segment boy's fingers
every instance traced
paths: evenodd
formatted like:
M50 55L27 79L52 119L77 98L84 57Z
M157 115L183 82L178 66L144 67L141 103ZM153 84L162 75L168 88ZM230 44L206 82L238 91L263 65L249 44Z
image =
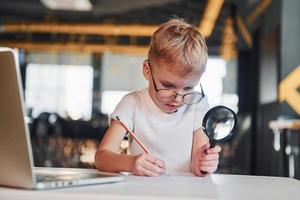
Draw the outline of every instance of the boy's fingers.
M157 158L156 158L149 154L145 154L145 157L144 157L146 161L145 164L145 166L148 170L153 171L160 174L164 174L166 173L166 169L165 165L163 161Z
M146 160L152 163L155 163L156 159L152 156L149 154L144 154L145 158L145 160Z
M203 145L199 148L197 152L196 161L199 162L196 166L193 166L193 173L198 176L205 176L211 174L216 170L219 163L218 158L219 160L219 152L221 151L221 147L218 145L217 144L214 148L210 148L210 144L208 143L204 145Z
M154 164L150 162L146 162L143 164L143 168L144 168L150 171L158 174L162 174L166 172L165 171L163 168L161 168L155 164Z
M202 175L199 168L194 168L193 173L197 176L201 176Z
M216 169L215 165L214 167L206 166L201 166L200 169L201 172L206 172L210 174L214 172ZM204 173L203 175L205 175Z
M209 143L203 145L198 149L197 153L199 154L203 154L207 152L206 151L209 149L210 145Z
M219 153L221 151L221 147L218 145L217 145L213 148L211 148L206 151L208 153Z
M165 164L162 160L158 159L157 159L155 163L157 165L161 168L165 169L165 167L166 169Z
M218 160L212 160L208 161L206 160L201 162L201 166L208 166L212 167L213 166L217 166L219 162Z
M156 165L160 167L161 168L165 168L165 165L163 161L150 155L151 154L147 154L145 158L146 158L147 161L151 162L151 163Z
M199 148L198 149L196 154L196 158L197 160L201 160L204 158L201 158L207 154L207 152L208 148L209 150L210 144L208 143L203 145Z
M215 153L216 154L210 154L212 153L208 154L207 154L199 158L199 161L207 161L218 160L219 158L219 154Z
M148 168L143 168L143 174L147 176L160 176L160 174L147 169Z

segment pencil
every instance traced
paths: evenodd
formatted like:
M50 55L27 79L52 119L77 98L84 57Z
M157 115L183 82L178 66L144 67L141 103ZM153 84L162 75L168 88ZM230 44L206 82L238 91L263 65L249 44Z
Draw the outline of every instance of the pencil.
M121 123L121 124L128 132L133 138L140 146L145 152L149 154L150 152L146 147L137 137L134 132L129 129L121 120L119 117L120 116L116 116L117 121Z

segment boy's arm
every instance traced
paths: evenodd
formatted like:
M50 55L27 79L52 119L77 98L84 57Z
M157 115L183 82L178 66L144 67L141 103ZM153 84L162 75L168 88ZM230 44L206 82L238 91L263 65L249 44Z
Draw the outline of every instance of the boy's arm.
M137 155L124 155L119 154L119 150L121 142L123 139L126 132L125 128L118 122L113 120L109 128L106 132L104 137L101 142L96 152L95 159L95 165L98 170L113 172L123 172L121 171L131 172L135 175L146 176L158 176L165 173L166 170L164 162L162 160L158 159L151 155L146 153Z
M200 128L196 130L193 135L192 153L192 161L197 152L199 148L208 143L209 141L208 137L205 134L201 128Z
M103 138L96 152L95 159L95 164L96 168L103 171L116 172L127 171L131 171L132 167L134 164L135 160L135 156L129 155L123 155L119 154L120 145L126 133L126 131L124 127L119 123L113 120L112 120L110 125Z

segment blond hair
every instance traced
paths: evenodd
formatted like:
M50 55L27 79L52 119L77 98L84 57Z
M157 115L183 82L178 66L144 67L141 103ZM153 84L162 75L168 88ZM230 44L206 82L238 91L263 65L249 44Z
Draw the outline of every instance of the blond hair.
M180 69L171 69L169 70L177 71L185 75L196 70L202 74L205 70L207 59L207 48L204 37L201 34L196 28L181 19L172 19L168 21L160 25L160 26L154 33L151 40L150 48L148 54L148 58L151 60L162 60L168 63L175 64L180 64Z

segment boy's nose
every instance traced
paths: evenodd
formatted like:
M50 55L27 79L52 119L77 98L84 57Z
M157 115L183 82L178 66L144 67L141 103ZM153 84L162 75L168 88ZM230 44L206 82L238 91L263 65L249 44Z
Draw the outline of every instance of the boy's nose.
M183 96L179 95L178 94L174 100L174 102L175 102L179 105L181 105L183 101Z

